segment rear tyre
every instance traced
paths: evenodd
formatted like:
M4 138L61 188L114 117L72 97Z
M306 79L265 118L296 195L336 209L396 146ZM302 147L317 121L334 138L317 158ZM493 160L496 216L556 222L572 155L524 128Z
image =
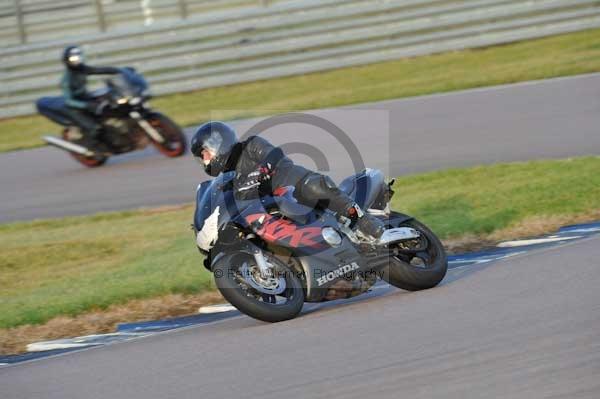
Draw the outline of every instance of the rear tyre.
M390 227L412 227L421 233L421 237L415 240L405 241L391 248L393 251L390 255L389 267L384 270L383 279L392 285L405 290L414 291L435 287L443 280L447 271L447 256L442 244L435 234L423 224L414 219L402 222L397 225L393 225L393 214Z
M93 156L89 157L71 152L69 152L70 156L76 160L76 161L85 166L91 168L102 166L108 159L109 157L103 154L94 154ZM67 141L74 142L74 141L70 139L69 134L69 129L64 129L62 133L62 138Z
M234 306L243 313L256 319L267 322L278 322L295 318L301 311L305 297L303 287L299 277L278 259L269 254L268 262L276 265L277 272L271 281L260 280L260 272L252 256L245 253L237 253L222 257L213 267L213 272L217 287L223 296ZM281 292L274 294L270 292L277 292L278 288L282 288Z
M155 113L149 117L148 121L161 135L166 140L162 143L156 142L150 138L154 146L164 155L168 157L177 157L183 155L187 148L187 138L183 132L176 123L166 116L159 113Z

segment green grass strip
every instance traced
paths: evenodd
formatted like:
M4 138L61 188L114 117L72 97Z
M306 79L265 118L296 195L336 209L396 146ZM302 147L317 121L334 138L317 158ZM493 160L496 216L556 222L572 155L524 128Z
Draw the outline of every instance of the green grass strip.
M94 215L0 225L0 328L42 323L58 315L74 315L135 299L149 298L171 293L197 293L214 288L211 276L204 268L189 227L192 219L193 207L173 210L116 212ZM492 233L521 223L531 218L550 218L559 216L565 220L600 211L600 156L573 159L504 164L443 171L398 178L392 208L415 216L427 224L443 238L459 237L468 234Z

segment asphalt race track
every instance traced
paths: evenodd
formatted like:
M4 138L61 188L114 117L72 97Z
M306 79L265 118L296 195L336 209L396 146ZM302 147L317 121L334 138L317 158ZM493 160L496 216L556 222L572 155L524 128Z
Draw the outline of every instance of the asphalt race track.
M399 290L337 306L320 307L286 323L267 324L242 316L124 342L0 368L0 395L1 399L160 398L423 398L548 398L600 398L600 240L597 236L557 247L538 250L491 263L453 269L436 289L412 293ZM398 174L483 163L600 154L600 74L582 77L394 101L349 108L364 110L389 110L390 144L385 144L385 128L373 130L361 145L364 163ZM36 218L191 201L196 184L204 177L190 157L169 161L151 150L117 158L103 169L85 170L54 149L45 148L1 155L0 221ZM385 125L386 112L364 115L324 110L316 114L330 116L354 140L361 140L367 124ZM273 136L282 143L297 142L305 126L292 124L280 127ZM349 154L339 153L339 158L328 158L331 173L339 179ZM325 137L322 142L310 141L322 149L330 145ZM239 122L241 129L253 122Z
M600 74L584 76L490 88L347 107L342 110L325 110L316 113L337 124L357 145L366 165L383 169L392 176L451 167L510 161L600 154ZM190 156L177 159L166 159L153 149L115 157L105 167L89 170L77 164L61 151L52 147L0 154L0 222L92 213L103 211L192 202L196 185L206 177ZM265 135L276 143L307 142L321 149L333 149L326 154L329 168L323 169L338 179L348 174L352 167L348 162L349 155L317 129L296 123L271 128ZM252 122L237 122L240 131L244 131Z
M582 398L597 399L600 395L600 300L598 262L600 255L600 240L597 236L579 242L465 269L462 273L454 273L435 289L414 293L396 290L387 295L316 311L284 323L267 324L243 317L51 358L0 368L0 385L3 399L127 398L136 399L165 398L400 398Z

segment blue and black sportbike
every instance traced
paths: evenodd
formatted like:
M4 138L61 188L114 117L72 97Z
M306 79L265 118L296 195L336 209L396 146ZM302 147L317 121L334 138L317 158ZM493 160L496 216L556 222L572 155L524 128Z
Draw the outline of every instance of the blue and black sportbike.
M447 272L447 257L441 242L431 230L415 219L407 215L391 211L389 204L394 192L379 170L368 169L346 179L338 186L357 202L361 208L384 220L387 229L379 240L361 236L349 227L350 221L326 209L315 209L301 205L294 199L292 186L253 200L237 200L233 186L234 172L225 173L212 180L202 183L197 189L197 203L193 227L198 248L206 257L203 265L214 274L216 285L224 297L240 311L254 318L269 322L276 322L294 318L301 310L304 302L318 302L352 297L367 292L380 278L399 288L412 291L432 288L441 282Z

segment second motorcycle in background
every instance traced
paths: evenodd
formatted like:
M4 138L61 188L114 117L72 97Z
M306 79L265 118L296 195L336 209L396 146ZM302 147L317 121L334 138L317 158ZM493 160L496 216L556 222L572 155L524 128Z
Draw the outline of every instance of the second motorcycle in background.
M96 121L103 126L99 144L95 149L85 145L84 135L80 128L61 111L65 106L63 97L43 97L37 103L39 112L53 121L64 126L61 137L46 136L42 138L49 144L69 152L77 161L88 167L102 166L111 155L125 153L144 148L149 144L153 144L161 153L169 157L176 157L184 154L187 146L185 135L179 126L166 116L151 109L148 102L151 97L146 79L131 68L119 68L120 73L105 80L106 86L91 93L96 102L105 104L101 115L95 115Z

